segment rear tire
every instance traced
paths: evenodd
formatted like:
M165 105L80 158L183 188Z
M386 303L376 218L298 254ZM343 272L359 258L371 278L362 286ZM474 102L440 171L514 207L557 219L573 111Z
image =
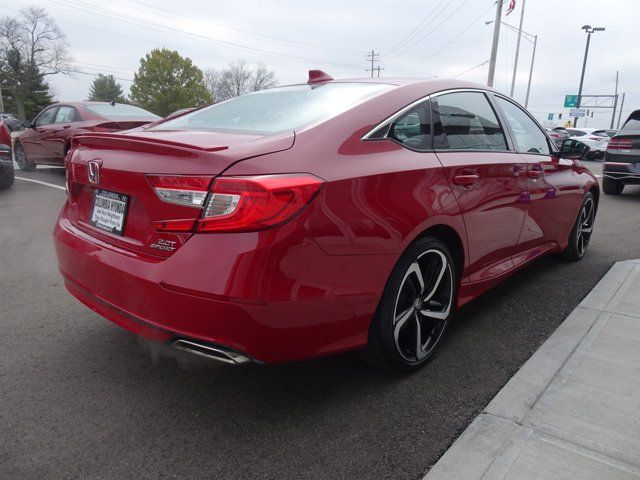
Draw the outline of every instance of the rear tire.
M603 176L602 184L604 193L610 195L620 195L625 187L624 183L620 181L614 180L605 176Z
M36 168L36 164L31 160L27 156L24 148L21 143L17 142L14 145L14 155L16 162L21 170L26 171L32 171Z
M596 209L595 196L589 191L585 196L582 203L575 223L569 238L569 244L563 254L564 258L569 261L579 261L585 256L590 240L592 234L595 218Z
M457 270L449 249L444 243L433 237L426 237L416 240L400 257L388 280L370 327L368 345L362 355L365 360L380 368L391 372L408 373L423 367L430 359L438 346L455 309L457 294Z
M12 162L8 162L4 167L0 167L0 190L6 189L10 187L14 184L14 168Z

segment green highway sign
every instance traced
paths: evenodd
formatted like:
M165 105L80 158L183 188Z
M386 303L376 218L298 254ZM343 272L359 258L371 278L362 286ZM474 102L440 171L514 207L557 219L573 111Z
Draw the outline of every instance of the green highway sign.
M578 101L578 95L566 95L565 98L564 104L564 108L573 108L577 107Z

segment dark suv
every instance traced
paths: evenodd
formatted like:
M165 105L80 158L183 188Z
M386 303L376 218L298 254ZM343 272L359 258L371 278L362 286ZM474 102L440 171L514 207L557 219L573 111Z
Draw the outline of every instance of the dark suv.
M603 174L603 189L606 194L619 195L623 191L625 184L640 184L640 109L632 112L617 135L610 139L605 152Z

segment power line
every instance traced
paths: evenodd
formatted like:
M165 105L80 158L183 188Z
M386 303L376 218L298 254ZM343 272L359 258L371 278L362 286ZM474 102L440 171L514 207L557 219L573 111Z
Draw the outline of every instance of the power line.
M491 5L479 16L457 34L457 35L444 45L433 53L423 61L419 64L413 67L410 71L413 71L420 67L435 56L453 43L463 35L489 11L493 6Z
M436 26L420 38L404 48L400 51L393 54L392 57L396 57L402 55L408 51L414 48L439 29L445 24L447 23L449 19L459 11L469 0L463 0L445 19Z
M434 13L445 0L440 0L440 1L433 10L428 13L416 26L416 27L385 53L385 55L389 55L395 50L404 44L416 35L418 34L421 27ZM443 10L445 10L451 4L453 0L450 0ZM429 24L433 22L433 18ZM441 13L440 11L436 17ZM424 28L426 28L427 24Z
M263 34L235 27L232 27L206 18L206 23L229 31L236 34L263 39L263 41L280 44L295 48L310 48L332 52L351 55L360 55L359 51L324 46L303 42L290 40L279 37ZM138 0L132 0L125 2L114 0L110 1L139 11L146 14L150 13L170 19L175 21L176 17L180 17L192 21L202 21L202 19L191 17L170 9L163 8ZM132 3L141 6L137 7L132 6ZM160 12L166 12L165 14Z
M460 73L452 77L454 79L459 77L475 69L487 64L489 61L488 59L484 61Z
M175 28L176 27L169 28L153 22L123 18L105 9L90 5L78 0L49 0L65 7L82 11L101 17L111 18L121 22L132 24L136 26L158 31L162 33L190 38L207 43L220 44L229 48L257 53L271 57L282 58L307 64L310 62L326 64L334 66L338 66L348 69L357 69L357 66L335 62L328 62L306 57L274 52L233 42L225 41ZM95 10L100 10L105 13L100 13Z

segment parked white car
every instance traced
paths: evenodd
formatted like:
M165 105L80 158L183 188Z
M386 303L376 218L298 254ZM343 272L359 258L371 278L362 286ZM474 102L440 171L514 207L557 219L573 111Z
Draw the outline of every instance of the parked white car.
M610 138L606 129L584 128L566 128L570 139L578 140L590 147L591 152L589 156L592 158L601 158L603 157Z

